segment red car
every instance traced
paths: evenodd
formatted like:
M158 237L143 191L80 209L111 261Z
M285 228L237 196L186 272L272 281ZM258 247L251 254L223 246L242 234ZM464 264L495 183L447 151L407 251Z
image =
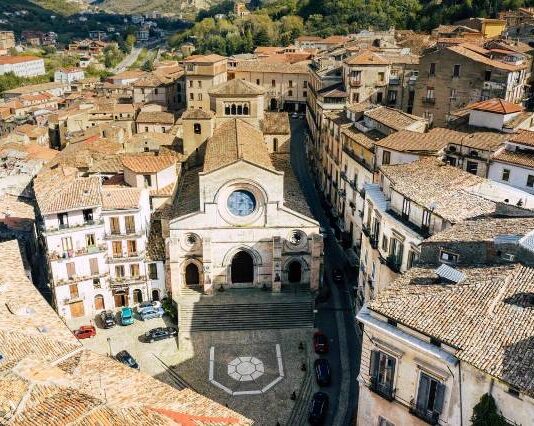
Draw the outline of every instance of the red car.
M329 349L327 336L323 333L319 331L314 334L313 339L315 353L320 354L328 353Z
M73 332L76 338L79 339L83 339L92 337L96 335L96 329L93 325L89 325L87 326L82 326L77 330Z

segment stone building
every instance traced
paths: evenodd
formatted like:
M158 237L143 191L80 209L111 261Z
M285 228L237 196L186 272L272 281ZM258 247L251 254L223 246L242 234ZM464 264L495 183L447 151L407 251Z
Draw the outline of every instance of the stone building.
M372 51L367 50L361 52L346 59L343 65L343 79L348 95L349 102L356 103L367 101L371 101L378 104L382 104L386 97L390 71L390 65L388 61Z
M207 111L210 110L210 99L208 93L210 89L218 85L227 81L227 59L221 55L212 54L210 55L194 55L189 57L182 62L185 70L185 88L187 108L202 109Z
M427 51L420 57L419 74L415 89L414 114L424 116L435 126L445 126L449 119L451 112L472 103L496 97L512 103L518 103L525 97L525 87L530 75L527 55L510 50L495 49L482 47L471 43L465 43L447 47L436 47Z

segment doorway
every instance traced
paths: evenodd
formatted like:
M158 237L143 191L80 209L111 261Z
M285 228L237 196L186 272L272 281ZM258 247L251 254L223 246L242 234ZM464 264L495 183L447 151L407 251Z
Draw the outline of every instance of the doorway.
M272 98L270 102L270 110L273 111L277 111L278 109L278 103L276 99Z
M152 301L158 301L160 300L159 291L160 290L154 289L152 291Z
M138 304L142 302L143 301L142 292L140 289L134 289L133 292L133 298L134 304Z
M101 296L100 294L95 296L94 301L95 310L104 310L105 308L104 298L102 294Z
M295 260L290 263L288 269L288 281L291 283L299 283L301 282L302 274L302 268L301 263Z
M123 307L128 305L128 295L126 295L124 291L119 292L114 294L115 307Z
M199 271L198 266L193 263L189 263L186 267L185 273L186 285L189 286L198 286L200 283L200 275Z
M248 253L244 251L240 251L233 257L231 267L231 279L232 283L253 283L254 279L254 264L252 256Z

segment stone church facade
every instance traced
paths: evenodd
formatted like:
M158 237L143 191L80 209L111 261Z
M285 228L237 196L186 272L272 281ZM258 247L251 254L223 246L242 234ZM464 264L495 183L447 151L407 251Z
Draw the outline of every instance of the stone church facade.
M212 110L208 112L186 112L184 116L184 144L192 158L182 176L173 203L169 206L168 235L166 242L167 262L173 298L178 302L185 289L194 289L205 294L216 294L216 290L238 288L254 288L279 292L286 290L318 290L322 268L323 243L318 223L313 217L292 171L287 144L273 145L273 132L281 140L289 140L289 126L287 113L266 117L262 107L263 95L261 87L240 80L231 80L213 89ZM238 109L231 106L235 103L247 106Z

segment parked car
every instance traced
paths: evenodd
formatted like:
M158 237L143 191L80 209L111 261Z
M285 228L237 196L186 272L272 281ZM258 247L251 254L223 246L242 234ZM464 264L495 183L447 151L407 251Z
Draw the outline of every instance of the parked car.
M138 313L140 313L144 310L149 308L153 308L158 309L156 308L161 308L161 302L157 301L146 301L141 303L140 303L137 308Z
M90 338L96 335L96 329L94 326L90 325L84 325L86 326L81 326L79 329L74 331L73 333L77 339L83 339Z
M309 410L308 420L311 425L323 425L325 421L329 405L329 398L327 394L323 392L318 392L313 395Z
M299 117L298 113L295 112L291 114L291 118L295 118L294 119Z
M129 325L130 325L134 323L133 311L132 308L128 307L123 307L120 314L121 322L122 326Z
M319 386L328 386L331 382L331 372L329 363L327 359L317 359L314 363L314 369L317 382Z
M328 340L327 336L323 333L319 331L315 333L313 337L314 349L317 354L321 354L328 353L329 349Z
M160 318L164 315L164 311L162 307L158 308L147 308L143 309L140 313L140 316L143 321L155 318Z
M116 354L116 359L120 362L130 367L135 369L139 369L139 366L135 359L125 350L122 350Z
M339 284L343 283L343 275L342 271L338 269L334 269L332 273L332 277L333 281L335 284Z
M145 341L152 343L155 341L157 341L177 336L177 329L173 327L159 327L150 330L144 334Z
M113 312L114 311L107 310L106 311L102 311L100 314L100 318L103 326L103 328L107 329L115 326L116 325L115 316Z

